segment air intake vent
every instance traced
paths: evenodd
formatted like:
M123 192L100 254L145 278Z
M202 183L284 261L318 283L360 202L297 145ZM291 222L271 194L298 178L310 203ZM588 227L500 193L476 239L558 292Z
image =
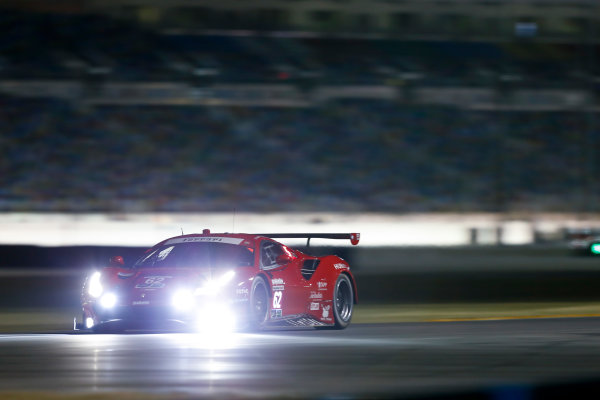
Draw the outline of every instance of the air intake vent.
M320 260L318 259L311 259L309 260L305 260L302 267L301 272L303 277L307 280L311 278L314 273L320 262Z

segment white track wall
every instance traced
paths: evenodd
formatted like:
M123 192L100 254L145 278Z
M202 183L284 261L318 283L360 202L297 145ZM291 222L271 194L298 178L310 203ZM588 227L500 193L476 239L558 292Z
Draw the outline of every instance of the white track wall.
M8 213L0 215L0 244L22 244L46 246L83 245L118 246L149 246L166 238L186 233L198 233L207 228L214 232L263 233L318 232L322 233L343 232L360 232L362 246L456 246L472 244L495 244L518 245L533 243L536 233L559 238L563 228L600 228L599 218L560 214L538 215L523 217L489 214L412 214L406 215L384 214L347 214L325 213L270 214L222 213L192 214L59 214ZM313 239L312 245L334 244L330 241ZM343 244L335 241L335 245Z

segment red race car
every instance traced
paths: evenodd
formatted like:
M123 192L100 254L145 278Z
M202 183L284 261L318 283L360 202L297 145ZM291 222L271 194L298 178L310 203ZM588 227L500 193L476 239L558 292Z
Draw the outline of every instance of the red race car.
M201 330L210 327L219 327L235 329L261 329L286 326L345 328L350 324L354 305L357 301L356 284L348 263L338 256L330 255L321 257L311 256L273 240L275 238L306 238L308 246L311 238L349 239L354 246L359 242L359 233L339 234L232 234L228 233L214 234L205 228L202 234L183 235L167 239L150 248L132 266L126 267L121 256L113 257L110 265L90 275L84 284L82 294L83 317L81 322L74 321L75 329L86 329L95 331L137 329L177 329L184 327Z

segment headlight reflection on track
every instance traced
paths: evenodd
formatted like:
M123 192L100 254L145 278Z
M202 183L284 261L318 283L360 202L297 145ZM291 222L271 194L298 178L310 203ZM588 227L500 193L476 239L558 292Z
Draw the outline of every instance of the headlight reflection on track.
M178 346L182 348L191 349L218 350L229 350L238 348L240 346L243 335L235 332L227 332L212 330L214 331L205 331L193 333L170 334L166 336Z
M201 333L210 334L225 334L233 332L236 328L236 323L235 316L231 309L226 305L210 302L201 306L198 310L196 316L196 330Z

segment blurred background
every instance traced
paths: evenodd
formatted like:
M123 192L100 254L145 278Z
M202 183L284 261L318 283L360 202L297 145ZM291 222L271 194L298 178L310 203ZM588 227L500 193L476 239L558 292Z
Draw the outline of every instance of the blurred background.
M478 222L459 228L461 240L447 239L447 244L487 242L528 243L543 240L563 240L566 228L595 226L600 190L596 177L599 169L600 4L592 0L414 0L259 1L67 0L47 1L5 0L0 2L0 149L0 203L5 241L15 240L19 226L27 226L22 240L32 242L40 215L85 218L89 214L118 216L119 221L141 215L162 215L201 214L201 218L222 214L223 230L255 228L233 223L235 214L260 216L269 213L306 215L303 223L338 221L336 215L386 214L395 218L413 216L411 227L442 214L462 225L472 217ZM515 237L476 232L481 229L495 231L509 220L525 224ZM178 230L182 222L177 220L167 229Z
M573 256L573 249L589 254L600 239L600 183L600 1L593 0L0 0L0 332L70 331L73 316L80 315L80 287L87 273L105 265L110 256L122 255L130 264L144 249L168 237L210 229L214 232L361 232L361 243L355 247L314 241L313 253L336 253L350 261L356 277L360 301L352 324L460 319L577 316L599 316L600 303L598 258ZM529 357L573 341L563 338L525 353ZM467 337L465 347L447 359L462 361L473 345ZM494 374L498 365L513 366L502 359L481 369ZM435 366L442 358L432 357L425 362Z
M595 177L599 169L600 3L590 0L423 0L241 1L131 0L1 0L0 5L0 144L0 244L58 246L70 245L147 246L169 236L210 228L214 231L361 231L364 246L557 245L567 248L572 233L597 231L600 188Z

